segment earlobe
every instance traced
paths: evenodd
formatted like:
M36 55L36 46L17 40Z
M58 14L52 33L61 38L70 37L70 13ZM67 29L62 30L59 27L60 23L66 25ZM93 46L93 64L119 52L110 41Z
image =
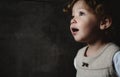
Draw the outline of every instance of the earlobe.
M104 30L110 27L112 23L112 18L110 17L108 17L106 18L100 22L100 29L103 30Z

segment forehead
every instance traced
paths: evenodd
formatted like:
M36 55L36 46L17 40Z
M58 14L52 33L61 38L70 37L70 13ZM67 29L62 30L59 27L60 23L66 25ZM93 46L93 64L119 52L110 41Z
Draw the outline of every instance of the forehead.
M89 6L88 6L84 0L79 0L73 5L72 12L74 12L80 9L84 9L90 11L91 10Z

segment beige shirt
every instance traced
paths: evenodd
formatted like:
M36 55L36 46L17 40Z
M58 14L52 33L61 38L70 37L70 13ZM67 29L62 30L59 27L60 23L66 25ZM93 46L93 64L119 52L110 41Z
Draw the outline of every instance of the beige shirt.
M80 49L77 54L74 60L74 64L77 71L76 76L77 77L116 77L116 73L113 67L113 61L112 63L113 56L119 49L119 47L113 43L109 42L111 43L106 44L105 46L101 48L96 52L99 52L95 55L91 57L85 57L84 54L88 46L86 46Z

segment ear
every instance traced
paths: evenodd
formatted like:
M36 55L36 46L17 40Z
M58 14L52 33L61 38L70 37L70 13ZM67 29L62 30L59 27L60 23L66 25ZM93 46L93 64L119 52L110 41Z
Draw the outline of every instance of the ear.
M100 29L103 30L104 30L110 27L112 23L112 18L108 16L106 17L105 18L101 20L100 25Z

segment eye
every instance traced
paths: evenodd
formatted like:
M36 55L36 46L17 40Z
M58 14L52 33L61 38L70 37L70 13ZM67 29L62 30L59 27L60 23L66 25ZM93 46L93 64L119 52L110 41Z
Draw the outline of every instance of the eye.
M85 13L81 11L79 12L79 16L81 16L85 15Z

